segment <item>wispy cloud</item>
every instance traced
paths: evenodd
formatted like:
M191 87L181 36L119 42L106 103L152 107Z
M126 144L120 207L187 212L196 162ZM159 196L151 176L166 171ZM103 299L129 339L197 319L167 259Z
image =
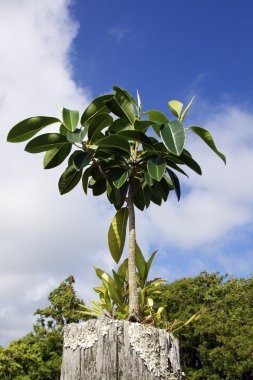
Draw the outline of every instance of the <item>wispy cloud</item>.
M118 26L114 26L109 29L108 34L119 43L124 39L131 36L132 34L131 30L129 28L125 27Z

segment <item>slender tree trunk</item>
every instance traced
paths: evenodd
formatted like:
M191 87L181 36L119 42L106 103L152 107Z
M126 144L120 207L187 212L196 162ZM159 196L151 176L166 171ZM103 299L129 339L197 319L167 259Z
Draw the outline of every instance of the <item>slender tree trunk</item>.
M135 214L133 200L134 193L133 182L130 180L129 186L128 199L129 221L129 250L128 261L129 283L129 321L136 322L140 322L139 310L139 306L137 288L136 263L135 250L136 242L135 219Z

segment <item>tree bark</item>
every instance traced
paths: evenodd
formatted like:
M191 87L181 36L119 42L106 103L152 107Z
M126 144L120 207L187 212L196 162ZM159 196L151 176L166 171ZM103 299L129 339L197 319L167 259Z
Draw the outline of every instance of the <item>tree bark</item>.
M139 309L139 305L137 287L136 264L136 258L135 254L136 240L135 219L135 215L133 199L134 193L133 182L130 180L129 186L128 199L127 203L129 212L129 249L128 262L129 284L129 315L128 320L134 322L140 322Z
M185 379L183 372L180 370L179 351L178 341L170 334L163 330L136 323L120 320L97 320L93 319L86 322L67 325L64 332L64 346L61 376L61 380L156 380L160 379L173 380L181 380Z

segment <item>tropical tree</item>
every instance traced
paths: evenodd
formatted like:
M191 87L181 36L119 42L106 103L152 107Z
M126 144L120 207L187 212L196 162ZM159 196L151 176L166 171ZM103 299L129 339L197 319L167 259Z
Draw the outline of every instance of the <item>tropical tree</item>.
M156 110L143 111L139 95L137 91L137 101L126 91L114 85L112 94L107 94L94 99L82 114L79 126L79 111L62 108L60 119L46 116L31 117L20 122L11 129L7 138L9 142L20 142L31 139L24 149L30 153L46 152L43 161L45 169L55 168L68 158L68 165L59 180L59 190L61 194L69 193L82 179L83 190L87 194L88 187L96 197L106 192L110 203L116 208L117 212L110 226L108 236L110 252L114 260L118 263L123 251L125 240L127 224L129 219L129 249L128 260L129 282L129 307L128 320L133 321L140 321L136 272L136 245L135 206L142 211L149 206L152 202L158 205L167 200L170 191L175 190L178 200L180 199L180 184L176 172L188 176L181 166L187 167L201 175L201 169L188 150L185 149L187 130L197 135L226 163L225 156L217 149L212 137L208 131L198 126L192 126L185 128L183 122L192 102L183 110L183 104L177 100L168 101L168 106L175 120L169 119L163 112ZM59 127L58 133L46 133L33 138L37 133L46 127L58 123ZM72 148L76 149L71 153Z
M0 379L13 380L59 380L62 357L63 345L63 326L67 323L75 323L88 319L79 312L81 306L85 307L83 300L78 298L74 289L74 276L70 276L48 295L49 305L42 309L37 309L35 313L37 319L32 331L22 338L13 341L5 348L0 346Z
M171 283L162 285L158 288L161 292L156 295L154 302L165 308L167 320L171 323L174 321L187 320L197 311L201 310L201 318L173 332L180 339L181 359L182 368L190 380L249 380L253 378L253 363L252 359L253 351L253 320L252 315L253 293L253 277L245 278L235 278L227 275L223 276L218 273L211 273L203 272L192 278L182 278Z

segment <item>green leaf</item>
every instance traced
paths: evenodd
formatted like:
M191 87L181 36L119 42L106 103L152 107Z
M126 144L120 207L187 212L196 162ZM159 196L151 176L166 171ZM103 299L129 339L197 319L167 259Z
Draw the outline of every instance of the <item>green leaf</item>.
M65 124L61 124L59 129L59 133L65 136L67 136L69 132L68 129L63 125Z
M131 103L136 104L135 99L131 96L129 92L115 85L114 84L113 89L115 92L116 93L124 93L124 95L128 98Z
M102 276L105 272L105 271L97 267L93 266L93 267L95 271L97 276L102 280Z
M60 123L60 120L56 118L41 116L37 116L39 117L32 117L24 120L15 125L9 132L7 137L7 141L9 142L13 142L13 143L25 141L29 139L39 132L40 130L49 125L56 123Z
M138 186L139 188L136 192L134 196L134 205L139 209L142 211L143 211L146 205L146 201L145 198L144 193L141 186L139 186L138 185L139 182L137 182L136 187Z
M180 118L180 121L183 121L186 115L194 100L194 95L191 100L185 109Z
M143 189L143 193L145 201L145 205L147 209L148 208L150 204L151 198L151 191L149 187L147 186L146 185Z
M77 185L80 180L82 176L82 171L76 171L76 170L73 165L72 165L68 167L60 177L58 185L61 196L62 195L69 192Z
M174 187L178 200L179 202L181 194L180 185L178 178L175 173L168 168L167 167L167 171L170 177Z
M63 123L67 129L71 132L74 132L77 127L79 120L79 111L75 110L70 110L65 108L64 107L62 111Z
M154 185L150 188L151 191L150 198L152 202L160 206L162 202L162 197L161 193L158 193Z
M206 130L200 127L194 126L193 126L189 128L191 130L196 134L212 149L224 162L226 165L226 158L224 154L223 154L219 151L218 150L210 133Z
M56 147L47 151L44 157L43 163L44 169L50 169L55 167L61 164L66 158L69 154L72 148L72 144L64 144Z
M166 124L170 122L169 121L165 114L160 111L156 110L150 110L145 112L145 114L147 114L150 120L155 122L164 123Z
M117 211L117 212L110 226L108 234L108 238L109 248L112 256L116 263L118 263L121 257L124 247L126 234L126 230L128 218L128 209L125 207Z
M113 184L117 189L120 189L126 181L128 177L128 173L125 169L117 168L113 168L109 170L109 177Z
M161 195L164 201L168 200L167 199L172 186L173 190L174 189L173 185L170 186L165 178L167 177L165 176L159 181L161 182L155 182L154 184L154 188L157 189L157 193L158 191Z
M136 141L141 143L152 147L152 143L150 139L142 132L134 130L125 130L127 131L122 131L118 133L117 132L117 136L127 139L129 141Z
M25 150L26 151L30 153L38 153L50 150L51 149L55 148L64 144L69 144L68 140L65 138L67 137L57 133L47 133L49 134L44 134L36 137L33 139L26 145Z
M88 183L90 175L91 169L91 167L88 167L84 172L82 178L82 186L85 193L87 196Z
M171 160L166 158L167 165L174 169L175 170L188 177L189 178L188 174L176 164L172 161ZM182 155L182 153L180 157L181 159Z
M115 120L114 120L112 124L109 126L108 131L111 133L117 133L125 129L130 124L129 120L120 118Z
M191 156L192 155L188 155L186 150L184 150L180 157L184 164L186 165L198 174L201 175L202 175L202 171L199 165Z
M127 280L128 280L128 259L126 258L119 267L118 270L118 275L119 275L123 278Z
M92 157L92 154L87 152L81 151L77 151L77 153L73 158L73 164L76 170L79 171L81 170L88 165L89 165Z
M95 142L99 135L102 130L110 125L113 121L112 117L107 113L99 113L93 117L90 123L88 131L88 139L90 140L90 144L92 144Z
M96 141L96 145L102 148L114 148L120 150L122 150L130 154L130 146L128 142L124 139L116 135L109 135L100 140Z
M183 107L183 103L179 102L181 101L176 100L172 100L168 102L168 106L173 115L179 118L180 118L180 115Z
M87 128L83 128L85 129L77 129L73 132L68 132L67 135L67 140L72 143L77 143L82 142L88 131Z
M129 120L132 125L133 125L135 120L135 116L134 105L124 91L125 90L118 89L116 93L113 98L106 102L106 106L117 116L121 117L121 118Z
M146 262L142 253L137 243L136 244L135 248L136 260L136 266L143 286L145 285L146 277L145 278L146 270Z
M105 102L113 98L113 94L108 94L101 96L94 99L90 105L85 109L81 118L81 125L89 124L89 123L94 116L100 113L104 113L105 112L109 113L110 111L106 105L105 106Z
M145 172L144 175L145 182L150 186L154 185L153 184L153 179L149 174L148 172Z
M146 269L146 271L145 276L147 280L149 274L152 263L154 258L158 251L159 250L157 250L153 252L147 262Z
M160 181L163 176L166 169L166 161L163 157L160 157L156 158L152 158L147 161L147 167L148 173L151 177L157 181Z
M168 150L170 152L178 156L181 154L184 148L185 143L186 139L186 136L184 128L181 122L180 122L176 120L171 123L165 124L163 124L160 131L162 140L165 146Z
M94 196L98 196L102 194L106 191L106 182L105 178L101 176L101 177L97 179L92 187L92 191Z
M155 124L155 123L150 120L136 120L134 124L134 128L136 131L140 131L144 133L146 133L147 129L151 126Z

